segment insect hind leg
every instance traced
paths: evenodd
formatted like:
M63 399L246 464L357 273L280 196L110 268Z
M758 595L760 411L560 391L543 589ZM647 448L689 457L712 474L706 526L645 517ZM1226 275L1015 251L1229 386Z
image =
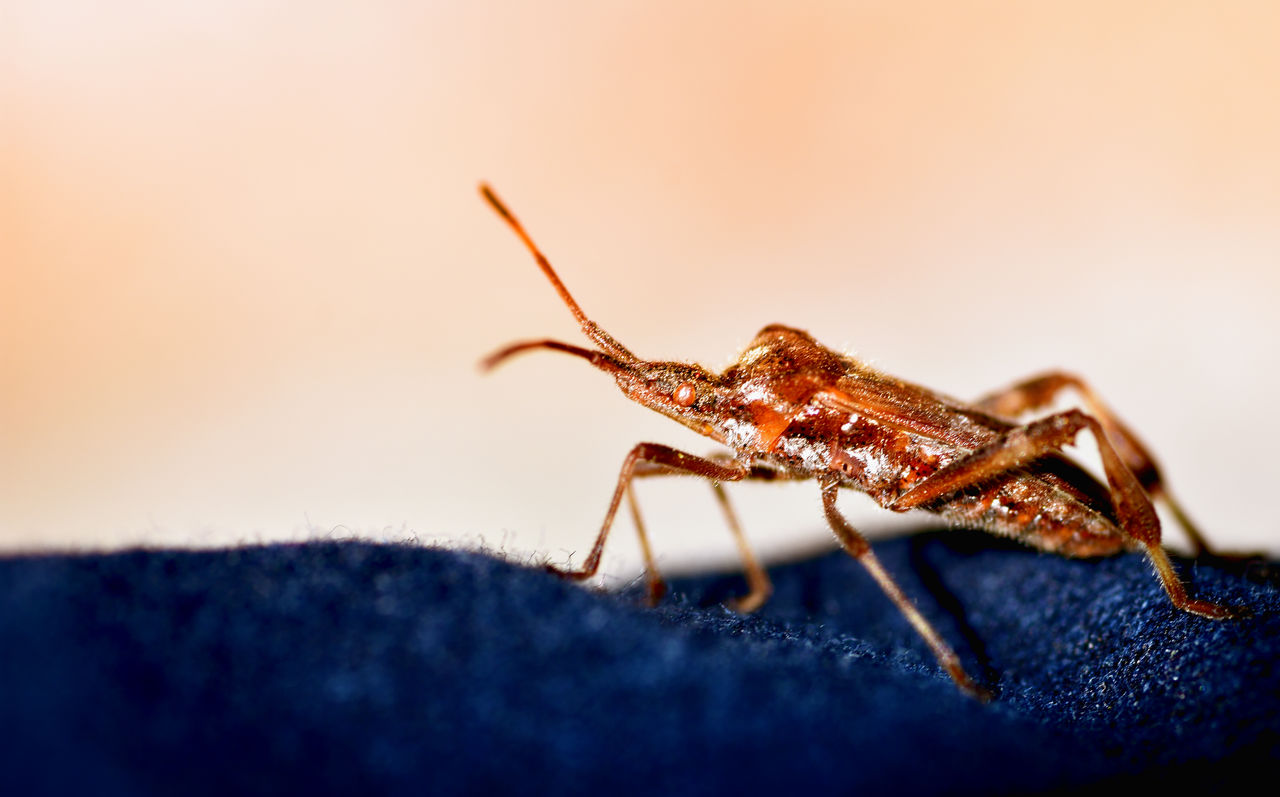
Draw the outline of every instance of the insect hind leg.
M1164 502L1193 547L1193 556L1207 555L1220 558L1208 545L1203 534L1168 489L1167 482L1153 456L1137 436L1099 397L1089 384L1077 375L1061 371L1052 371L1029 378L978 399L974 404L979 409L998 416L1013 418L1048 406L1065 390L1075 390L1088 413L1098 420L1122 461L1131 470L1142 487L1154 501Z
M1078 409L1071 409L1009 430L990 444L948 464L918 483L889 505L892 510L903 511L929 504L998 475L1028 464L1071 443L1080 431L1090 430L1099 451L1120 530L1132 541L1144 547L1170 599L1179 609L1211 619L1223 619L1236 615L1235 611L1208 602L1189 598L1161 544L1161 527L1150 499L1133 472L1122 460L1098 420Z

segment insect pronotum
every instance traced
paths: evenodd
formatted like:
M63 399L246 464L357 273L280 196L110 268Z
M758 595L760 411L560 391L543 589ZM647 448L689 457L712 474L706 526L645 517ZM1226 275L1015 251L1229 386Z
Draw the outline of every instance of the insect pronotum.
M580 357L613 377L628 397L728 447L728 451L703 457L657 443L640 442L625 457L598 536L580 569L547 568L563 577L581 581L595 575L620 502L627 496L646 564L650 600L656 602L665 590L630 488L634 478L671 474L699 475L710 482L743 558L749 592L731 605L747 613L760 607L772 593L769 578L749 548L721 483L745 480L816 479L825 516L840 545L865 568L930 647L940 664L964 692L984 698L989 694L968 676L955 653L899 588L866 541L836 508L839 487L866 492L879 506L898 512L920 509L1072 558L1098 556L1138 549L1146 554L1175 607L1213 620L1234 616L1227 607L1189 597L1161 544L1161 528L1151 500L1164 500L1200 552L1206 549L1201 535L1170 495L1151 454L1081 378L1057 371L1036 376L968 404L876 371L853 358L823 347L804 331L776 324L764 327L736 362L718 375L694 364L641 360L586 315L521 224L487 185L481 185L481 194L524 243L596 350L548 339L514 343L490 355L482 364L486 370L520 352L547 348ZM1107 486L1060 453L1082 431L1089 431L1098 447ZM1065 389L1077 391L1084 409L1069 409L1020 425L1015 417L1047 406Z

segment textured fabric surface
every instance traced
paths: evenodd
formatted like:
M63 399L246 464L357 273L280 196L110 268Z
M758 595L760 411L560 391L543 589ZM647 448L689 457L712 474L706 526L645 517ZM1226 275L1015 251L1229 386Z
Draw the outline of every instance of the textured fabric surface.
M744 587L738 575L681 580L659 609L640 606L638 592L605 595L482 554L340 541L199 552L145 551L105 555L20 557L0 560L0 793L336 793L453 794L498 790L563 794L694 794L801 790L988 793L1085 787L1101 779L1217 782L1266 773L1280 755L1280 594L1272 568L1179 563L1196 596L1253 609L1245 621L1211 622L1174 611L1140 556L1075 562L1016 548L975 533L944 531L876 544L880 558L978 677L1000 693L985 706L959 693L903 619L856 563L839 553L771 570L778 592L762 612L744 618L719 605Z

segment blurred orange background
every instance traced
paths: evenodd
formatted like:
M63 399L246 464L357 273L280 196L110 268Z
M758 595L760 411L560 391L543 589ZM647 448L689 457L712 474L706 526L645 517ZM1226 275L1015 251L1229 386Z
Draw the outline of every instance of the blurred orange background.
M1280 17L1273 3L674 2L91 3L9 2L0 17L0 547L11 550L219 544L339 536L481 545L520 558L581 559L599 523L624 453L642 438L708 452L711 442L625 401L608 378L565 356L533 354L482 377L476 361L511 339L551 336L582 342L571 318L515 239L475 195L478 180L489 180L524 221L589 314L641 356L726 366L764 323L787 322L906 378L967 398L1055 366L1083 373L1159 454L1175 492L1217 543L1280 553L1267 496L1274 490L1280 233ZM672 479L639 488L661 563L672 571L735 559L706 486ZM828 544L813 485L731 487L750 538L772 559ZM617 579L635 571L637 546L624 518L605 562ZM896 523L852 493L841 501L861 529L884 534Z

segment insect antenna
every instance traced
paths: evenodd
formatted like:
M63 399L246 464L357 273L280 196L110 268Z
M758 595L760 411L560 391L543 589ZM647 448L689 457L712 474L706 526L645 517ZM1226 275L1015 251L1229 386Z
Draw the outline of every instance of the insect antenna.
M632 370L612 356L606 353L569 344L554 340L538 340L514 343L497 351L483 359L480 364L481 370L487 371L512 356L533 349L550 349L567 353L583 358L599 369L611 372L622 372Z
M609 354L616 364L634 365L640 362L638 358L589 318L577 303L545 257L513 214L486 183L481 183L479 187L481 194L503 220L508 224L527 247L544 273L579 323L585 335ZM491 367L504 356L526 348L540 347L553 348L584 356L563 344L548 346L541 344L521 344L487 358L484 367Z

